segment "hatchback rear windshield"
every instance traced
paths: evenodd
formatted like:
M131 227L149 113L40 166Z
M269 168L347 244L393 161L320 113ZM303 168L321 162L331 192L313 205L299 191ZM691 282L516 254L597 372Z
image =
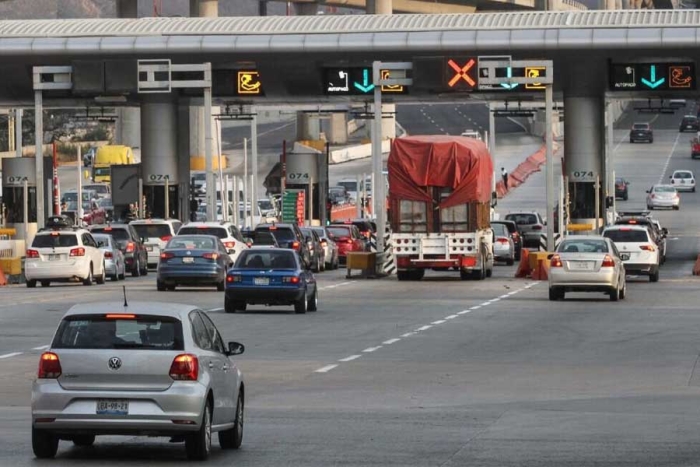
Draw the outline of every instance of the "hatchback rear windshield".
M167 244L165 248L168 249L195 249L212 250L217 249L213 239L209 237L201 236L188 235L186 236L177 236L171 239Z
M633 127L636 130L645 130L649 128L649 124L645 123L636 123L638 124L634 124Z
M262 227L255 230L258 231L271 232L274 236L278 242L283 242L296 240L296 237L292 229L288 228L278 228Z
M99 185L88 185L88 186L84 188L90 190L94 191L99 194L109 194L109 190L107 185L97 184Z
M56 235L50 234L44 235L36 235L31 246L37 248L46 248L67 247L78 246L77 236L74 234L60 234Z
M222 227L201 227L185 226L178 231L178 235L212 235L217 237L221 239L228 237L228 233L226 229Z
M492 224L492 228L496 236L508 236L509 234L508 230L507 229L504 224Z
M612 241L617 243L620 242L624 243L626 242L645 243L650 241L647 232L639 230L619 230L615 229L604 232L604 236L611 239Z
M662 186L657 186L654 188L654 192L661 193L672 193L676 192L676 189L674 187Z
M123 228L95 228L90 231L95 234L107 234L112 236L116 240L130 240L130 236L128 231Z
M253 238L253 243L256 245L276 245L277 242L274 236L269 232L258 231L254 233Z
M697 122L697 118L695 117L684 117L682 121L682 124L692 124Z
M350 227L339 226L337 227L332 226L327 228L328 232L334 237L350 237L351 235L351 231Z
M606 242L602 240L566 240L561 243L557 251L567 253L608 253L608 247Z
M263 268L280 269L297 269L297 264L294 257L294 253L288 250L278 251L267 251L245 250L240 255L234 267L244 269L259 269Z
M169 225L165 224L132 224L138 234L142 238L157 238L164 237L172 235Z
M678 172L674 173L673 177L677 179L688 179L692 178L692 174L689 172Z
M537 224L538 222L537 216L533 214L516 214L512 215L508 214L510 215L506 215L506 219L514 222L519 225L526 225Z
M125 318L121 316L117 319L102 315L76 315L65 318L61 323L52 344L52 348L63 349L125 349L184 350L182 324L178 319L171 317L142 315L137 315L132 318Z
M499 223L501 222L496 222L491 225L503 225L507 228L510 233L513 233L517 231L516 225L510 222L505 223L507 222Z

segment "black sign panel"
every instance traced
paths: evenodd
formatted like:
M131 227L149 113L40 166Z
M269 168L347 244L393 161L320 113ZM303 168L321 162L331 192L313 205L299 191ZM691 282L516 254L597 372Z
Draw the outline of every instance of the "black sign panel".
M609 70L610 89L614 91L691 91L696 89L695 63L691 62L680 62L676 63L641 63L611 64Z
M141 164L130 164L126 165L113 165L111 168L111 184L112 202L114 206L123 206L139 202L138 195L138 182L141 175Z

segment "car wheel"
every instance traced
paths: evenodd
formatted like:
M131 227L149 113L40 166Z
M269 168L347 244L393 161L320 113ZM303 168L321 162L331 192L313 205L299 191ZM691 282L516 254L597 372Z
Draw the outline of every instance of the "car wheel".
M460 279L463 280L469 280L473 278L472 273L464 269L461 269L460 267Z
M147 276L148 274L148 265L147 261L142 264L141 275L143 276Z
M621 290L620 291L620 298L621 300L626 298L626 281L623 281L623 285Z
M157 281L157 290L160 291L165 291L166 289L166 288L165 284L161 281Z
M73 439L72 440L75 446L84 447L88 447L93 445L95 441L95 435L80 435L73 437Z
M236 416L234 422L234 427L228 430L222 431L218 433L220 447L225 450L232 449L237 449L242 445L244 422L244 396L242 388L239 391L238 399L236 409Z
M166 289L169 291L175 291L176 289L176 285L174 284L172 285L166 285Z
M42 287L49 287L50 285L50 281L46 280L42 280L41 283Z
M673 210L674 210L678 211L680 208L680 206L673 206Z
M628 195L629 194L625 193L622 198L625 201L629 200L628 199Z
M508 258L506 261L506 265L510 266L514 265L514 258Z
M620 292L619 285L610 291L609 290L609 295L610 301L611 301L615 302L619 300L620 296Z
M122 273L118 275L119 280L125 280L126 271L126 267L124 264L124 268Z
M87 286L91 286L93 282L93 267L91 263L90 265L89 272L87 277L83 280L83 285Z
M105 266L103 262L101 275L96 278L96 283L99 284L104 284L106 281L106 277Z
M111 281L115 282L120 280L119 276L120 275L116 273L110 277Z
M58 448L59 438L51 432L44 430L39 430L35 428L32 428L32 447L35 457L42 459L55 457Z
M210 454L211 448L211 405L208 401L204 408L204 412L202 418L202 422L199 430L195 433L188 435L185 440L186 451L188 459L193 460L206 460Z
M37 283L37 281L35 280L27 280L26 283L27 288L35 288Z
M139 259L138 260L138 256L135 260L133 268L131 272L133 278L134 277L139 277L141 274L141 267Z
M694 192L692 193L696 192L696 188L694 186L691 190L691 192Z
M552 301L556 301L562 298L560 290L554 287L550 287L549 290L549 300Z
M647 209L649 210L653 210L654 209L653 206L647 205Z
M307 304L307 310L311 312L313 312L317 311L318 299L318 291L317 287L316 287L312 296L308 299Z
M630 144L633 144L634 142L634 140L632 139L630 139Z
M307 309L307 303L306 290L303 297L299 300L294 303L295 313L299 314L303 314L306 313Z
M659 270L657 269L651 274L650 274L649 278L650 282L654 282L654 283L659 281Z

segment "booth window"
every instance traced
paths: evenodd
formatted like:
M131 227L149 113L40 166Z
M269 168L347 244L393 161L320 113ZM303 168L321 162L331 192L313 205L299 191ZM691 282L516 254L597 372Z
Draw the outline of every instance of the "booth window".
M591 182L578 182L569 184L570 212L570 219L591 219L596 217L595 206L595 198L596 196L595 183Z
M24 190L20 187L5 187L3 190L3 204L5 205L7 215L6 222L12 224L24 223ZM28 221L31 223L37 223L36 187L28 187L28 194L29 200L28 205Z

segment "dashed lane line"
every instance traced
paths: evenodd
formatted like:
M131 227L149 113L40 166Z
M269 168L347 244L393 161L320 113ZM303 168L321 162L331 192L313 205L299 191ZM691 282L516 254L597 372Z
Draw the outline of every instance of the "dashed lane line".
M361 353L372 353L382 348L383 346L392 344L401 340L401 338L407 338L419 334L419 333L440 325L476 310L489 305L508 298L517 293L532 288L540 282L534 282L525 285L521 288L493 299L486 301L479 305L475 305L469 308L448 316L440 320L437 320L428 325L421 326L413 331L402 334L399 338L394 338L384 341L381 345L364 349ZM326 373L338 367L340 364L330 364L315 370L316 373ZM360 358L362 354L356 354L338 360L338 362L349 362Z
M40 346L32 348L32 350L45 350L49 348L49 345L43 345L41 346Z
M24 353L20 352L11 352L13 353L3 354L5 355L0 355L0 359L5 359L21 355Z

